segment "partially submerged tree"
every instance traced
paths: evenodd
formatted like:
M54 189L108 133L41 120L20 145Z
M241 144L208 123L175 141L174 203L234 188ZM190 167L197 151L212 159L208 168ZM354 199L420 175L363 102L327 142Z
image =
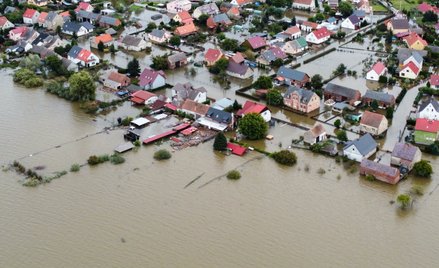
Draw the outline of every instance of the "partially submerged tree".
M137 77L140 73L140 66L138 60L135 58L133 58L129 63L128 61L127 69L127 73L132 77Z
M250 113L248 114L247 114L239 121L238 126L239 126L238 131L240 133L247 137L248 139L253 140L263 139L265 136L268 130L268 126L267 124L261 115L256 113Z
M72 100L85 101L94 100L95 98L95 94L96 86L93 79L87 71L79 71L81 72L74 73L69 79L69 84L70 94L72 98Z
M271 156L276 162L283 165L292 166L297 163L297 158L293 151L292 152L288 150L281 150L281 151L273 153Z
M433 172L432 166L431 165L428 161L424 160L422 160L414 164L413 169L416 175L422 177L430 177Z
M276 89L270 89L272 90L268 90L266 98L267 98L267 103L270 105L279 106L283 105L283 97L280 91Z
M227 149L227 139L223 132L220 132L216 135L213 146L214 150L221 151L223 151Z
M410 195L406 194L401 194L397 196L397 201L400 205L401 209L406 209L411 206L411 203L412 199Z

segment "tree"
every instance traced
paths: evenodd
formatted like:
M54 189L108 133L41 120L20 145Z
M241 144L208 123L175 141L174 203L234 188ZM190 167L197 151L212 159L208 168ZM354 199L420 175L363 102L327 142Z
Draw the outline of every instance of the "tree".
M276 89L270 89L272 90L268 90L266 98L267 98L267 103L270 105L279 106L283 105L283 97L280 91Z
M293 26L296 26L296 18L294 15L293 18L292 18L290 23L292 27Z
M345 130L340 130L340 129L336 131L336 136L339 141L344 141L344 142L348 140L347 135Z
M157 27L157 25L153 22L149 22L146 29L145 28L145 32L149 33L153 31L152 30L156 29Z
M342 13L343 17L347 17L351 15L353 13L353 9L351 4L349 2L343 1L339 3L339 7L338 8L341 13Z
M386 45L391 45L393 41L393 35L391 31L388 31L386 35L385 42Z
M423 20L423 22L427 22L436 23L438 20L438 16L435 12L431 11L428 11L423 14L422 22Z
M168 67L167 56L163 55L164 56L156 56L152 58L152 60L153 64L150 66L156 70L164 70L168 69Z
M282 165L291 166L292 166L297 163L297 156L292 152L288 150L281 150L281 151L273 153L271 156L276 162Z
M238 111L236 110L242 109L242 105L239 104L237 100L235 100L232 106L233 108L233 110Z
M222 58L215 62L215 64L213 66L209 67L209 71L214 74L218 74L222 72L225 72L228 66L228 59L224 58Z
M346 66L344 64L340 64L333 73L333 75L337 76L340 75L344 74L346 70Z
M377 100L373 100L370 105L370 106L373 110L377 110L379 108L379 104L378 104Z
M172 155L171 154L168 150L164 149L162 149L154 153L153 157L155 157L153 158L160 161L163 160L170 159Z
M92 78L88 72L86 71L82 71L75 73L68 79L70 92L72 99L73 100L86 101L95 99L95 92L96 86Z
M387 84L387 82L388 80L386 76L381 75L379 78L378 82L383 84Z
M113 55L116 51L116 49L114 45L114 44L111 44L109 50L110 48L110 51Z
M226 38L220 43L220 47L225 50L228 51L236 51L238 48L238 41L236 39L232 39Z
M100 42L99 42L97 47L99 51L103 52L105 48L105 46L101 40Z
M253 140L263 139L265 136L268 130L268 126L267 124L261 115L256 113L251 113L247 114L239 121L238 126L238 132L242 134L248 138L248 139Z
M127 68L127 73L132 77L137 77L140 73L140 66L138 60L135 58L134 58L128 63Z
M393 107L387 107L386 110L386 118L388 119L392 119L393 117L394 110Z
M59 24L56 28L56 32L59 36L60 35L62 30L60 25Z
M214 150L221 151L223 151L227 149L227 139L224 134L223 132L220 132L216 135L213 146Z
M239 171L235 170L232 170L228 172L227 175L226 175L229 180L237 180L241 178L241 175Z
M339 119L337 119L334 123L334 125L337 129L340 128L341 124L341 120Z
M203 14L199 16L197 20L198 25L202 25L202 26L206 25L206 23L209 17L209 15L205 14Z
M67 72L67 70L63 65L62 61L58 56L54 55L49 55L51 56L47 56L45 60L46 64L52 71L58 75L65 75Z
M315 16L315 20L317 21L321 21L320 22L326 19L324 15L321 13L317 13Z
M20 62L20 67L29 69L30 70L35 71L41 67L41 60L39 56L34 54L31 54L31 55L24 57Z
M401 209L405 209L409 207L411 203L411 196L407 194L401 194L397 196L397 201L400 205Z
M424 160L422 160L418 162L413 166L413 169L416 175L422 177L430 177L433 172L432 166L431 165L428 161Z
M268 76L260 76L254 84L255 89L256 88L263 89L269 89L273 87L272 80L272 78Z
M312 88L317 89L321 89L323 85L323 77L319 74L315 74L317 75L312 76L311 80L311 84Z
M180 46L181 42L181 40L180 36L176 35L175 35L171 37L169 41L170 44L176 47Z

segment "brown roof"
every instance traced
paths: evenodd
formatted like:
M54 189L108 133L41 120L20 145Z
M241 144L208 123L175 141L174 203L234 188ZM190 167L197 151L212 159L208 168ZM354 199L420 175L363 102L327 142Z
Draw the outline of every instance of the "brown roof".
M186 110L193 112L197 114L204 115L208 112L209 108L209 106L204 104L198 103L189 99L186 99L183 103L180 108Z
M111 72L108 77L108 79L119 83L122 83L128 79L129 79L126 75L116 72Z
M310 129L309 132L311 134L315 137L317 137L321 135L326 132L322 124L321 123L317 123L313 126L314 127Z
M361 124L378 128L382 120L385 118L384 115L367 111L366 110L362 116L360 123Z

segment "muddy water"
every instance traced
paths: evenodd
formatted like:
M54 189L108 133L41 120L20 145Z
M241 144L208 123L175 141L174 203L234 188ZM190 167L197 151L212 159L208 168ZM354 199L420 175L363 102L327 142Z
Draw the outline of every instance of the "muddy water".
M0 171L0 267L439 267L436 249L439 245L437 233L439 200L437 175L431 180L409 179L394 187L360 180L357 174L349 174L333 160L296 149L299 162L293 169L280 167L269 159L252 152L242 158L213 153L211 142L197 147L174 153L172 159L166 162L155 162L151 156L157 146L149 146L126 154L127 162L120 166L105 164L94 168L84 167L78 174L69 174L49 184L34 188L22 187L14 173ZM72 163L83 163L91 153L108 153L122 141L122 131L91 135L109 124L100 117L96 122L74 105L36 89L24 89L12 84L10 77L1 70L2 87L0 137L0 161L4 162L32 154L21 161L27 166L46 165L45 173L69 168ZM415 209L409 213L400 213L389 201L395 199L398 193L406 191L414 183L423 184L427 194L415 203ZM223 178L202 185L234 168L242 172L241 180L233 182ZM279 126L274 135L290 135L288 128ZM267 142L266 147L272 151L278 147L277 142ZM184 190L185 184L202 174L201 178ZM77 142L65 143L87 135L91 136ZM439 171L439 159L430 159ZM318 167L327 170L322 176L317 173ZM129 107L122 107L121 111L133 112ZM61 143L62 147L46 150ZM307 164L311 170L304 171Z

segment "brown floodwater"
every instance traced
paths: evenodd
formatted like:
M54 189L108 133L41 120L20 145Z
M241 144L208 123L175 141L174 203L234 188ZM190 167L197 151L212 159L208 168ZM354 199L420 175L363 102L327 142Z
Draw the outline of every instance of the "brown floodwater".
M79 173L71 173L48 184L32 188L23 187L16 173L0 171L0 267L438 267L437 249L439 242L437 233L439 200L437 174L430 180L410 178L395 186L366 181L355 174L350 174L332 159L295 149L299 163L290 169L281 166L253 151L243 157L221 155L212 151L212 142L198 146L175 152L170 160L162 162L153 161L152 154L159 146L147 146L125 154L127 161L118 167L108 163L95 167L84 166ZM110 123L111 119L86 115L75 105L46 93L40 89L26 89L13 84L8 71L0 70L2 85L0 137L0 160L2 164L18 158L26 167L45 166L43 173L66 170L74 163L84 163L90 154L110 153L122 140L122 129L92 136ZM426 194L418 199L410 212L402 212L390 203L399 193L407 191L414 184L423 184ZM261 142L269 150L278 150L280 141L285 148L290 140L301 133L281 123L269 131L275 135L275 141ZM233 169L238 169L242 174L240 181L229 181L223 177L214 179ZM123 105L115 113L137 113L132 107ZM425 156L433 163L435 170L439 170L439 160ZM185 189L188 182L201 175L199 179ZM319 168L327 170L323 175L317 172ZM159 147L168 148L169 144L165 143ZM301 123L309 124L308 118ZM109 118L118 117L110 113Z

